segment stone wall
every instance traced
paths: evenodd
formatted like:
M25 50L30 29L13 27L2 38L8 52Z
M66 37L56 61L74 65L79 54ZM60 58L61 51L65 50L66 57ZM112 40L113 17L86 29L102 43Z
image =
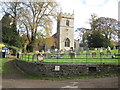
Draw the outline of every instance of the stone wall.
M84 65L80 64L62 64L46 63L42 63L42 64L40 63L30 62L18 60L15 60L15 63L20 69L29 74L41 76L48 76L53 77L68 76L83 75L91 74L102 73L112 73L110 72L118 73L119 70L118 70L120 67L117 65L98 65L82 64Z

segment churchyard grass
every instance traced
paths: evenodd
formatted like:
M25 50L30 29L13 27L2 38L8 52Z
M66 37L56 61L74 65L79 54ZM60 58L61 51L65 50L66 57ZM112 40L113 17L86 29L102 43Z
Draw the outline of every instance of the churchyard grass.
M71 59L69 55L64 55L61 57L59 58L61 59L56 59L56 57L53 57L49 59L47 58L44 59L45 64L46 63L65 63L80 64L104 64L102 63L107 64L118 64L119 63L119 59L118 59L120 56L117 57L117 60L116 58L112 58L112 55L119 53L118 52L118 50L110 50L111 54L111 55L109 55L108 57L107 52L106 50L103 50L103 53L106 54L101 57L100 56L100 51L98 50L91 50L88 52L95 52L96 54L95 58L94 56L93 58L92 55L86 55L86 51L85 51L79 55L76 55L76 57L72 59ZM37 62L39 61L36 56L35 58L34 56L34 59L32 59L33 56L30 54L27 55L23 55L25 56L20 57L20 60L24 60L28 61Z

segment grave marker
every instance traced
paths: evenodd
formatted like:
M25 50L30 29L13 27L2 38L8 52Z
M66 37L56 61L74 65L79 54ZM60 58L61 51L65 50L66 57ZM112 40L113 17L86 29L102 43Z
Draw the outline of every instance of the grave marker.
M100 57L103 57L104 55L104 53L102 52L100 52Z
M94 51L92 54L92 57L96 57L96 53Z

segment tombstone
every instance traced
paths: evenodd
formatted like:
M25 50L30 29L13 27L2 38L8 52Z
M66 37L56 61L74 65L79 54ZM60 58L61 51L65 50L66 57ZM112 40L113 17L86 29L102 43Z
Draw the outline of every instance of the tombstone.
M49 53L47 53L47 58L50 59L51 59L51 54Z
M49 48L47 51L47 53L51 53Z
M111 51L110 50L112 49L108 46L107 50Z
M60 59L61 55L59 54L57 54L56 57L56 59Z
M75 53L69 53L69 55L71 59L75 58Z
M96 57L96 53L94 51L92 54L92 57Z
M107 51L107 56L110 56L111 54L111 53L108 49Z
M114 45L113 50L116 50L116 47Z
M103 57L104 55L104 53L102 52L100 52L100 57Z
M103 52L103 48L100 48L100 52Z
M97 48L94 49L97 50Z
M88 56L91 54L88 50L86 53L87 57Z
M43 53L43 57L46 58L47 57L46 53Z

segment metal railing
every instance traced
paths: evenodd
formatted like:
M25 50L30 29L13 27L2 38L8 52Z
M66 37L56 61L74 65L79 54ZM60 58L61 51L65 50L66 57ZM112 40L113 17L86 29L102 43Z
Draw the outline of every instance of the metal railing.
M43 62L46 63L66 63L81 64L119 64L120 55L118 54L114 55L116 54L103 54L105 55L97 54L89 54L85 53L87 54L43 54L43 58L44 58ZM19 60L23 60L31 62L40 62L40 61L37 54L20 54L18 57Z

